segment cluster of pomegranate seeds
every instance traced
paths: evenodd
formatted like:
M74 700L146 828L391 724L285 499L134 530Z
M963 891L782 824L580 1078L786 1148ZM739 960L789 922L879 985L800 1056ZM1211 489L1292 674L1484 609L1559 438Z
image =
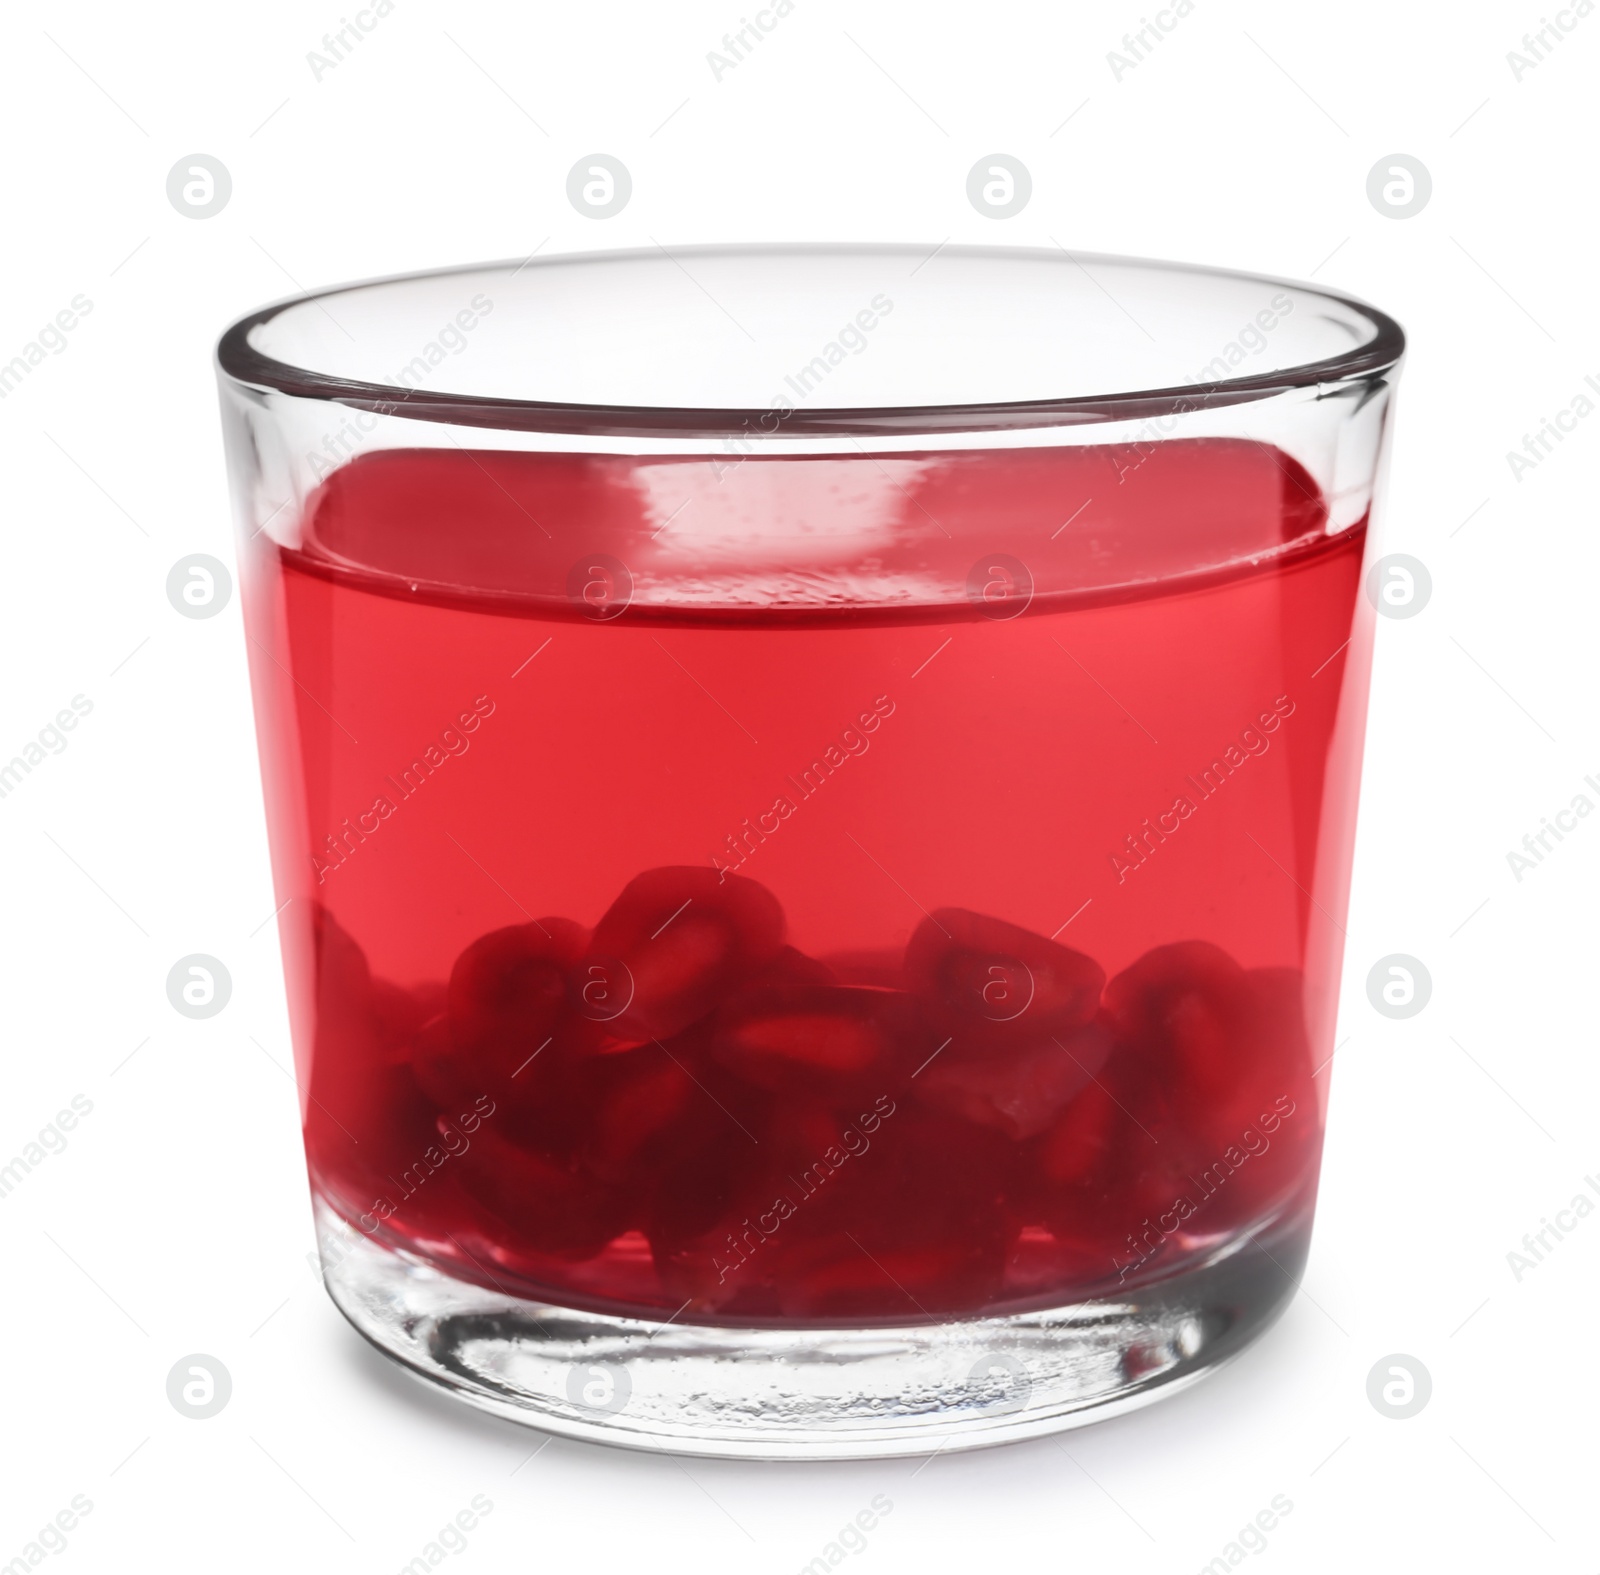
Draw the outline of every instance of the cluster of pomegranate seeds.
M623 1237L649 1243L653 1304L716 1313L833 1321L975 1315L1005 1298L1025 1249L1045 1256L1057 1301L1110 1292L1265 1218L1312 1181L1319 1125L1296 972L1243 969L1218 947L1195 941L1155 948L1109 981L1093 959L1000 919L961 909L936 910L917 927L903 953L811 958L787 945L780 903L757 882L702 867L649 869L631 882L592 929L554 916L484 934L459 955L444 991L405 991L372 977L361 949L324 910L316 914L317 1018L307 1131L313 1162L364 1230L453 1245L482 1270L517 1274L558 1296L563 1267L596 1261Z

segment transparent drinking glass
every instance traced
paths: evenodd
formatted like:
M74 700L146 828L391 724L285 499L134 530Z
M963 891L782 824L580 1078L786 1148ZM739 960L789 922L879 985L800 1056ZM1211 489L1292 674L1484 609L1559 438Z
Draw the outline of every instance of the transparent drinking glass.
M413 1373L489 1411L577 1437L776 1459L887 1455L1016 1439L1117 1413L1189 1384L1257 1336L1293 1297L1312 1227L1373 628L1361 574L1402 331L1380 311L1320 287L1178 265L1025 250L864 246L732 246L542 258L351 285L256 311L224 334L218 357L260 750L311 1185L329 1294L358 1331Z

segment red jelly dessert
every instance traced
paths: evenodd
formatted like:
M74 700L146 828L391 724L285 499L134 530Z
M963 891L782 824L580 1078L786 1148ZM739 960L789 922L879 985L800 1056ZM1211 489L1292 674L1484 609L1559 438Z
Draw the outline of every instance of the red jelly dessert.
M1184 439L1129 450L1089 445L873 456L707 461L620 454L374 450L334 470L281 541L262 534L245 587L311 1175L319 1199L372 1240L493 1290L593 1311L734 1325L900 1325L1061 1306L1130 1292L1309 1215L1323 1125L1315 1069L1328 1052L1353 791L1364 675L1347 671L1365 523L1332 530L1324 498L1287 454L1242 440Z

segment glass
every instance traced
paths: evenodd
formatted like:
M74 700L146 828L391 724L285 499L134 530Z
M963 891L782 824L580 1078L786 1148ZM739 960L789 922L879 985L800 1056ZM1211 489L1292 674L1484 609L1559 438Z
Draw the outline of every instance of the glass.
M1197 268L1021 249L761 246L555 257L359 284L269 307L230 328L218 350L254 694L310 1175L329 1293L356 1328L412 1371L488 1410L575 1436L767 1458L881 1456L1013 1439L1113 1414L1190 1383L1262 1331L1293 1296L1312 1226L1373 626L1360 575L1402 332L1377 310L1315 287Z

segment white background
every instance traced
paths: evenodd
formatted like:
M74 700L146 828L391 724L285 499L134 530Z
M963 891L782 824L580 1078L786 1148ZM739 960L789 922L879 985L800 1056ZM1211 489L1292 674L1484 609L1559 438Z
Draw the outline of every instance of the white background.
M94 1506L49 1567L397 1571L476 1493L495 1507L449 1568L800 1571L876 1493L894 1505L851 1568L1199 1571L1277 1493L1295 1506L1250 1567L1594 1570L1593 1326L1600 1220L1588 1219L1518 1282L1506 1254L1600 1172L1593 961L1600 824L1589 820L1519 883L1505 855L1600 772L1595 707L1595 417L1518 481L1505 455L1599 375L1591 159L1600 20L1589 16L1519 82L1506 58L1540 8L1353 1L1336 8L1203 0L1120 82L1106 59L1142 16L1135 4L796 4L753 56L717 81L705 57L742 15L737 4L562 6L403 0L320 82L306 58L342 17L335 3L10 6L0 36L4 177L0 362L81 292L94 309L0 406L4 493L2 757L20 750L77 693L94 705L69 742L0 802L5 979L0 1161L17 1153L76 1094L94 1111L0 1203L5 1282L0 1565L78 1493ZM1381 622L1323 1199L1306 1288L1279 1325L1222 1375L1138 1415L1019 1447L866 1466L691 1463L542 1439L429 1396L366 1351L315 1282L239 615L188 622L165 599L168 567L196 550L233 558L209 352L233 316L295 289L417 267L554 250L748 238L945 240L950 237L1173 257L1308 277L1365 294L1410 332L1388 494L1386 544L1429 565L1434 598L1417 618ZM167 969L191 951L222 957L235 981L227 1010L193 1023L167 1005ZM579 217L563 192L575 159L603 150L633 171L632 203L607 222ZM1389 1022L1367 1003L1366 970L1391 951L1423 958L1435 991L1421 1016ZM1001 150L1033 171L1032 203L1004 223L978 216L964 194L968 169ZM233 1399L210 1421L180 1417L164 1396L168 1369L191 1351L227 1364ZM235 186L226 210L196 222L168 204L167 171L195 151L222 159ZM1367 1402L1367 1372L1392 1351L1426 1364L1434 1394L1418 1417L1391 1421ZM1367 200L1368 169L1396 151L1422 159L1435 186L1424 212L1395 221Z

